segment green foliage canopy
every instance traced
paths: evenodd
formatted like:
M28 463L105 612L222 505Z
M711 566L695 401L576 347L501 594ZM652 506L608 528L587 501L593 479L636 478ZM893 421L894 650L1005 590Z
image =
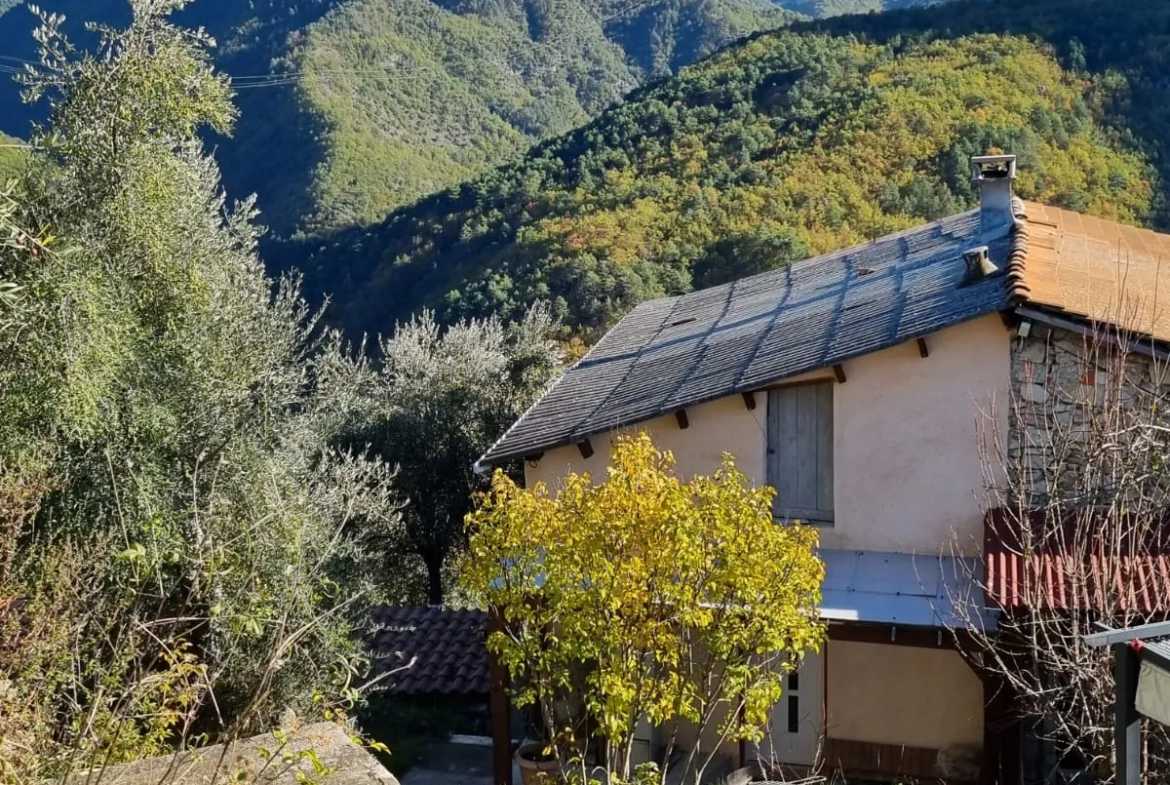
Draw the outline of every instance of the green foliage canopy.
M968 178L968 156L1001 147L1020 156L1020 195L1132 223L1150 220L1155 203L1153 174L1139 151L1100 120L1116 85L1104 78L1095 82L1061 68L1050 49L1019 37L981 34L950 40L898 40L870 44L854 36L783 31L761 35L683 70L679 76L642 90L585 127L534 148L526 158L393 214L376 226L284 249L283 263L303 266L315 290L335 293L341 318L354 328L374 331L424 305L434 307L442 321L491 314L512 316L537 299L548 300L566 327L593 339L637 302L781 265L804 255L828 252L973 206L976 197Z
M26 162L27 154L22 148L22 144L19 140L0 133L0 188L3 188L6 183L20 174Z
M340 436L341 444L363 451L396 468L394 484L407 501L402 511L406 546L421 558L429 576L428 601L434 605L444 602L444 584L465 544L463 521L472 506L472 493L484 489L488 477L479 478L473 468L477 460L544 390L560 366L560 353L551 336L554 326L546 308L537 305L519 322L506 325L496 317L459 323L442 330L429 312L398 327L393 336L381 341L381 369L364 387L362 402L355 408Z
M263 274L250 203L226 206L215 165L194 137L201 127L229 128L234 116L227 81L210 69L203 37L165 21L180 0L141 0L126 30L103 29L99 51L76 57L60 36L56 17L42 19L43 65L26 83L51 101L51 123L34 137L34 152L14 203L0 202L0 280L18 285L14 326L0 331L0 607L21 607L21 613L0 612L0 681L13 693L0 702L0 758L26 781L39 781L68 769L163 752L196 732L225 733L270 727L283 709L317 715L346 696L361 660L350 630L366 604L391 591L405 570L385 572L382 547L400 533L389 466L333 446L369 368L346 353L336 334L322 333L291 278L274 283Z

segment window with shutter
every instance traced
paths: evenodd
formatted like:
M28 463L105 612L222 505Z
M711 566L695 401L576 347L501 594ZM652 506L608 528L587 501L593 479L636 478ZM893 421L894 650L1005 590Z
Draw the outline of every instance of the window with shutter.
M768 444L767 465L768 483L778 491L774 503L775 516L779 519L792 519L820 523L832 523L833 516L833 382L824 382L777 388L769 391L767 440Z

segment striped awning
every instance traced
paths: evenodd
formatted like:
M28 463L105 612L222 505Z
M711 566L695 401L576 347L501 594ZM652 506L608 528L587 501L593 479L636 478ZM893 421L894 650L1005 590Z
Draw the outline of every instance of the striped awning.
M1159 521L1120 520L1074 512L1057 521L1050 512L1032 511L1021 514L1005 509L994 509L985 516L985 565L987 602L1004 610L1030 609L1116 611L1150 614L1170 612L1170 527Z

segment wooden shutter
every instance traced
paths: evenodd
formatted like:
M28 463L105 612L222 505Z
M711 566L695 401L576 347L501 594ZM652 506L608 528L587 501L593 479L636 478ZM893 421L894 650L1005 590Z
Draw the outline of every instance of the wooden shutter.
M829 522L833 520L833 382L824 382L773 389L769 391L767 472L769 484L776 488L775 513L778 518Z

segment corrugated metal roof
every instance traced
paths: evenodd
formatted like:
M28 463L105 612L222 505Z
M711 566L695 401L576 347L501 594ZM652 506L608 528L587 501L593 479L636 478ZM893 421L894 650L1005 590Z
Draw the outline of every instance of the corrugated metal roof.
M819 615L822 620L946 628L989 628L995 625L995 612L987 607L982 591L982 565L979 559L877 551L864 551L820 548L817 552L825 567ZM542 572L534 576L534 586L541 587L546 577Z
M819 554L825 565L825 577L822 587L821 617L826 620L891 624L943 628L992 628L995 623L994 617L984 606L982 593L977 589L982 577L978 560L900 553L823 549Z
M1093 522L1081 516L1055 527L1044 511L1033 511L1022 517L1006 509L994 509L986 514L984 547L987 603L1008 611L1016 609L1093 610L1116 609L1149 614L1170 612L1170 533L1165 526L1141 527L1142 542L1134 542L1133 532L1140 527L1110 527L1121 533L1122 541L1089 531Z
M1019 261L1018 293L1029 302L1049 307L1071 315L1121 327L1126 330L1170 342L1170 235L1163 234L1032 202L1025 202L1027 237L1027 250Z
M978 212L967 212L864 244L724 285L639 305L605 336L591 352L565 374L482 458L481 463L496 463L529 455L734 393L755 390L782 379L829 366L919 337L1008 306L1007 276L996 275L966 287L960 286L966 267L961 253L977 245L989 245L991 260L1005 270L1011 246L1011 225L992 237L981 236Z
M1143 641L1143 648L1152 649L1164 659L1170 662L1170 640L1164 639L1149 641Z

